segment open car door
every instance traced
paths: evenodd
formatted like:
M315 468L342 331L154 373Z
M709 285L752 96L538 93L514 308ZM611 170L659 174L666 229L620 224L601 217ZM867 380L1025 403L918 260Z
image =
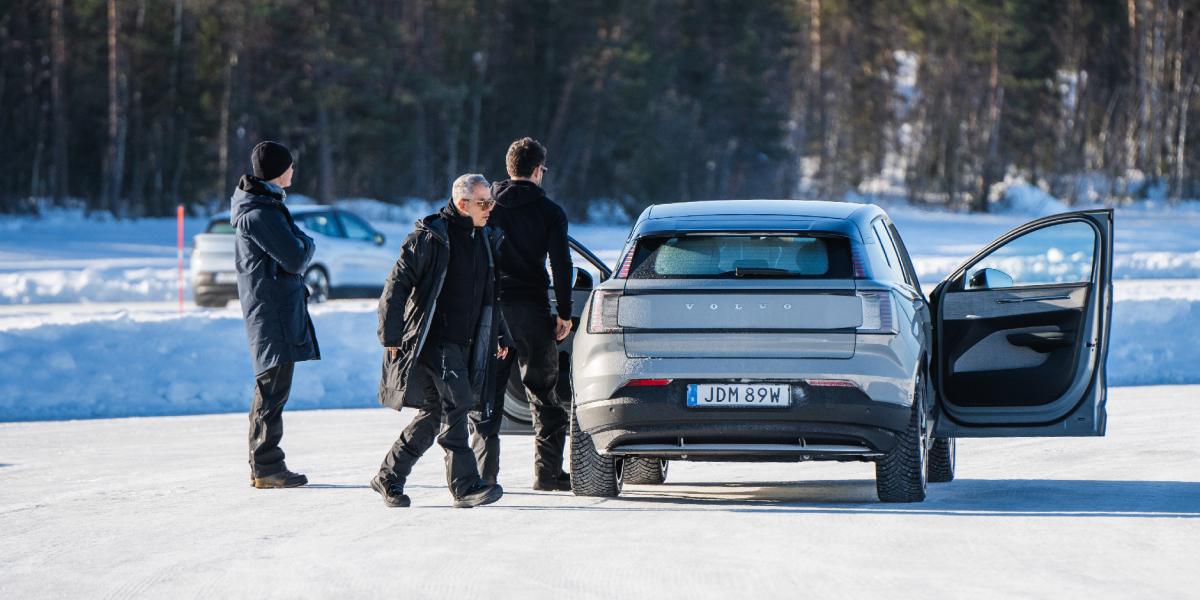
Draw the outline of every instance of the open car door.
M572 288L572 331L563 341L558 343L559 355L559 372L557 390L560 399L572 399L570 375L570 354L575 332L579 326L583 308L596 283L602 282L611 277L611 269L596 255L572 237L568 237L568 243L574 264ZM521 380L517 361L513 361L513 373L509 376L503 413L512 421L523 424L528 424L532 421L527 392ZM557 305L552 284L548 292L552 314L557 314Z
M1078 436L1104 435L1106 424L1106 359L1112 300L1113 210L1094 210L1054 215L1025 224L999 238L952 273L930 295L934 325L934 385L939 408L934 436L946 438L965 437Z

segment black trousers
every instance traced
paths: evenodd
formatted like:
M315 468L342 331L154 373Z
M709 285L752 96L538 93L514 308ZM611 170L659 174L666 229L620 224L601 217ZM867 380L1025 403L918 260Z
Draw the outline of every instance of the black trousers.
M480 479L475 460L469 441L467 415L477 404L470 384L467 363L468 348L455 344L440 344L426 349L413 367L407 386L417 386L427 401L394 444L380 467L379 476L387 482L403 486L415 463L432 445L435 440L444 449L448 484L451 493L456 499Z
M503 305L502 310L516 344L504 360L498 361L496 383L489 416L485 420L480 412L472 415L474 434L472 443L483 479L490 482L496 480L499 469L500 430L503 419L503 407L507 385L514 360L519 364L523 384L531 394L530 400L535 443L535 478L552 479L561 475L568 416L556 389L559 373L559 355L554 334L555 320L547 305L532 303L511 303Z
M280 364L256 376L255 390L249 414L250 425L249 434L249 461L252 477L264 477L287 470L283 451L279 446L283 433L282 412L289 397L294 371L294 362L281 362Z

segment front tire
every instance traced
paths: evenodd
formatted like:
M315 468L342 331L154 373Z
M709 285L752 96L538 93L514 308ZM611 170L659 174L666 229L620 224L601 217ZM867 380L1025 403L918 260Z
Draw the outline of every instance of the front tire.
M224 298L220 298L205 296L196 296L194 300L197 306L207 308L223 308L227 305L228 300Z
M651 458L627 458L621 461L621 479L623 484L655 485L665 483L668 466L667 460Z
M598 452L590 435L581 431L573 406L570 415L570 436L571 440L570 457L571 483L573 493L577 496L596 497L617 497L620 491L620 483L618 479L618 466L614 459L603 456Z
M304 276L304 283L308 290L309 296L308 300L312 303L323 303L329 299L330 287L328 275L322 266L312 266L306 272Z
M876 474L877 494L881 502L890 503L907 503L923 501L926 496L928 460L927 444L928 438L924 406L924 390L922 382L918 379L910 420L905 431L896 437L896 446L876 463Z
M929 453L928 482L933 483L951 482L955 477L956 453L956 443L955 438L935 438Z

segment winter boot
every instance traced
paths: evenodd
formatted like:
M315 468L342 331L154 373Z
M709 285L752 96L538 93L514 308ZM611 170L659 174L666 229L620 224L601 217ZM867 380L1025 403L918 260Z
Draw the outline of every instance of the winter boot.
M253 478L252 483L253 487L261 489L286 488L299 487L307 484L308 481L305 475L289 471L285 470L272 474Z
M538 491L571 491L571 486L570 473L562 472L556 477L550 478L540 477L536 477L532 487Z
M403 483L388 482L377 476L370 483L370 487L382 496L385 504L389 507L409 507L411 503L410 498L403 493Z
M501 485L489 485L480 481L473 485L460 495L456 496L453 506L456 508L468 508L490 504L499 500L503 496L503 491Z

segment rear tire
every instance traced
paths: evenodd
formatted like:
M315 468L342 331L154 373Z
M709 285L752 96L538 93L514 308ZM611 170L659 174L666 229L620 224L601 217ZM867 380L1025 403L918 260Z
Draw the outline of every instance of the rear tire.
M669 463L665 460L652 458L627 458L622 461L621 466L622 470L621 477L623 484L655 485L665 483Z
M951 482L955 476L956 452L956 443L955 438L935 438L929 453L928 482L933 483Z
M881 502L890 503L907 503L924 501L926 494L928 460L926 422L924 408L924 389L920 380L917 381L912 413L906 431L896 437L896 446L876 463L876 474L877 494Z
M617 497L620 491L620 483L618 479L618 466L615 460L601 455L596 449L591 436L581 431L578 424L574 408L572 408L570 415L570 429L571 447L570 451L571 483L572 491L576 496L597 497Z

